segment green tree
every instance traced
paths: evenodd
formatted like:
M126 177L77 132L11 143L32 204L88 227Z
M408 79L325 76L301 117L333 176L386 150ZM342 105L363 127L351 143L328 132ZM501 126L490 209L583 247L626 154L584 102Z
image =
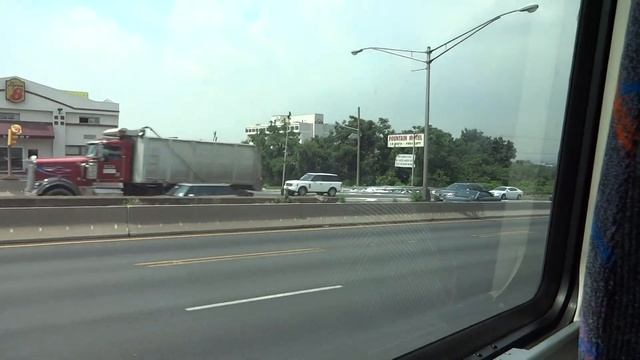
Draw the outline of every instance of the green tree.
M282 180L282 168L284 159L285 137L287 140L287 156L286 173L290 174L295 171L295 164L299 151L300 143L299 134L292 131L286 131L286 126L283 124L279 126L273 123L266 129L262 129L256 134L250 135L250 140L257 148L261 156L263 181L266 185L279 186Z
M438 187L457 181L471 181L489 184L508 184L519 182L530 191L545 191L553 186L555 174L544 168L532 167L533 164L516 162L517 166L511 166L517 152L513 143L500 137L491 137L476 129L464 129L458 138L443 130L430 126L428 146L429 166L429 186ZM288 145L287 178L297 178L307 172L329 172L339 174L346 186L355 184L357 159L357 136L353 129L358 127L357 117L351 116L337 124L334 130L328 136L313 138L301 144L297 133L289 132ZM411 154L411 148L388 148L387 136L396 133L387 117L374 120L360 119L360 185L411 185L411 168L395 168L395 159L398 154ZM280 186L284 147L284 126L272 125L267 129L251 136L251 142L257 146L262 157L264 183ZM416 148L415 185L422 185L423 148ZM399 133L422 133L424 128L419 125Z
M523 190L526 194L535 195L547 195L552 193L554 189L557 172L556 166L543 165L539 164L535 164L529 161L517 160L512 165L509 172L510 184Z
M393 177L393 182L397 180L394 174L388 174L389 170L393 168L392 150L386 147L386 137L394 132L388 119L380 118L376 121L360 119L360 184L373 185L382 185L380 181L387 181L379 177L383 174ZM358 128L358 119L351 115L348 120L344 120L336 125L333 146L334 160L338 163L337 172L344 179L353 184L356 178L357 154L357 134L353 129Z
M509 169L511 165L511 161L515 159L516 151L514 144L509 140L504 140L502 137L494 138L484 135L483 132L476 129L464 129L461 133L460 137L454 140L454 153L457 160L454 164L452 174L456 181L469 181L489 183L494 182L507 184L509 179Z

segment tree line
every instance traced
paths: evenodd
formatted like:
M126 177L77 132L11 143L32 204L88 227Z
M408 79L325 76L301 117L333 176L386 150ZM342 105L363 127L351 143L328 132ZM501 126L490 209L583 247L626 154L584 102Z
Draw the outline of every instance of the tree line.
M530 194L547 194L552 193L555 179L555 168L515 159L517 152L513 142L504 138L488 136L478 129L463 129L458 137L430 125L428 136L428 183L430 187L443 187L454 182L477 182L489 187L508 185L518 187ZM339 122L328 136L314 138L301 143L298 132L286 131L286 125L273 124L248 138L255 144L261 154L264 183L271 186L281 186L283 157L286 136L287 146L286 179L296 179L308 172L325 172L338 174L346 187L354 185L356 180L357 138L353 129L357 127L357 118L352 116ZM387 135L423 133L424 127L418 126L397 132L391 127L389 119L379 117L377 121L360 119L361 142L360 147L360 186L411 186L411 168L395 168L395 159L398 154L411 154L412 148L387 148ZM416 161L414 173L414 184L420 187L422 183L423 148L416 148Z

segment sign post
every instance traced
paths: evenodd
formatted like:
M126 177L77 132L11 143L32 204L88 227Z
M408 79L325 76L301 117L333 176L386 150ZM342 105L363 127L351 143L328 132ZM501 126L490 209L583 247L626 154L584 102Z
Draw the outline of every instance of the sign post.
M411 186L414 186L415 162L415 147L424 147L424 134L419 134L415 133L409 134L398 134L388 135L387 141L387 145L389 148L402 147L412 147L412 155L405 154L401 154L396 157L396 167L411 167ZM398 165L403 164L405 165Z
M12 177L12 153L12 144L14 140L13 138L13 134L10 128L8 129L7 138L7 177Z
M17 124L13 124L8 128L7 135L7 174L9 178L12 177L12 146L16 144L17 138L22 132L22 127Z
M415 161L413 161L412 160L411 177L411 185L413 188L414 184L414 179L415 165ZM415 156L416 138L416 134L414 131L412 151L412 156L414 160L415 160Z

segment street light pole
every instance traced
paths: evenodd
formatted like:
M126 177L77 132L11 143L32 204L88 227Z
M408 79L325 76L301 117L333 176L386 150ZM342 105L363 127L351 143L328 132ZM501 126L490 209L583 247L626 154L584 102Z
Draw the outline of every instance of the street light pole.
M356 167L356 186L359 186L360 163L360 133L361 135L360 128L360 107L358 107L358 124L356 128L338 123L336 123L336 126L340 126L345 128L356 132L357 136L357 144ZM351 139L351 135L353 135L353 133L347 138Z
M357 139L357 159L356 180L356 187L359 187L360 173L360 146L361 142L360 123L360 108L358 105L357 112L357 134L358 138Z
M430 201L431 199L430 193L428 187L428 182L427 178L428 172L428 136L430 117L430 80L431 58L431 48L427 46L426 55L426 59L425 63L426 67L425 71L426 75L425 105L425 116L423 147L423 174L422 191L423 197L426 201ZM414 143L415 141L415 134L414 136Z
M285 189L284 189L286 173L287 148L288 142L288 135L289 121L291 117L291 113L290 111L284 121L285 129L285 141L284 148L283 165L282 172L281 191L281 195L284 196L285 194Z
M422 190L424 198L429 202L430 196L427 179L428 171L428 141L430 102L430 77L431 63L441 56L483 29L504 16L518 12L534 13L539 7L536 3L514 10L503 13L468 30L434 48L429 47L425 50L413 50L392 48L380 47L367 47L351 51L354 56L366 50L373 50L419 62L424 64L425 68L417 70L420 71L425 70L426 74L425 109L424 144L423 175L423 179ZM425 54L425 59L416 58L413 54ZM434 53L439 52L437 55Z

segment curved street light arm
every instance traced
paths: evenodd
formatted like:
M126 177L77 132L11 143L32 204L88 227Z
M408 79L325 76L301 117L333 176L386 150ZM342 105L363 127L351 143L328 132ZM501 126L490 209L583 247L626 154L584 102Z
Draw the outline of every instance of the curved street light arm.
M434 57L430 59L429 63L431 63L441 56L457 46L458 45L474 35L495 21L495 20L490 21L492 22L488 22L484 24L480 27L475 28L474 32L469 33L464 37L450 46L445 49L440 53Z
M509 11L501 14L472 28L434 48L430 52L432 53L445 46L459 39L465 37L460 41L456 42L454 46L465 40L478 31L492 23L498 20L502 17L508 15L512 13L521 12L527 12L531 13L537 10L538 5L531 5L518 9ZM449 50L447 49L443 53ZM440 55L435 57L439 57Z
M385 50L380 48L369 48L369 50L374 50L392 55L416 61L423 63L426 63L426 60L424 60L408 56L396 53L392 51Z
M504 16L504 13L503 15L497 16L468 30L443 43L431 49L431 52L437 51L439 49L446 46L451 43L462 37L463 37L468 34L486 26L491 23L497 20L502 16Z
M433 60L459 44L490 24L507 15L518 12L524 12L533 13L538 9L538 4L533 4L521 8L503 13L472 28L437 46L427 50L417 50L393 48L381 47L367 47L351 51L351 55L356 55L366 50L374 50L405 58L412 60L430 64ZM415 53L431 55L432 53L444 47L448 47L444 51L433 58L429 60L421 60L413 57L400 54L398 53ZM449 48L448 45L455 42L455 44Z
M342 127L355 131L359 131L357 130L359 129L355 128L345 125L338 123L335 124L338 126Z
M422 50L401 49L395 48L380 47L374 46L376 47L367 47L357 50L351 52L354 53L359 53L365 50L384 50L396 52L415 53L419 53L426 54L426 51Z

